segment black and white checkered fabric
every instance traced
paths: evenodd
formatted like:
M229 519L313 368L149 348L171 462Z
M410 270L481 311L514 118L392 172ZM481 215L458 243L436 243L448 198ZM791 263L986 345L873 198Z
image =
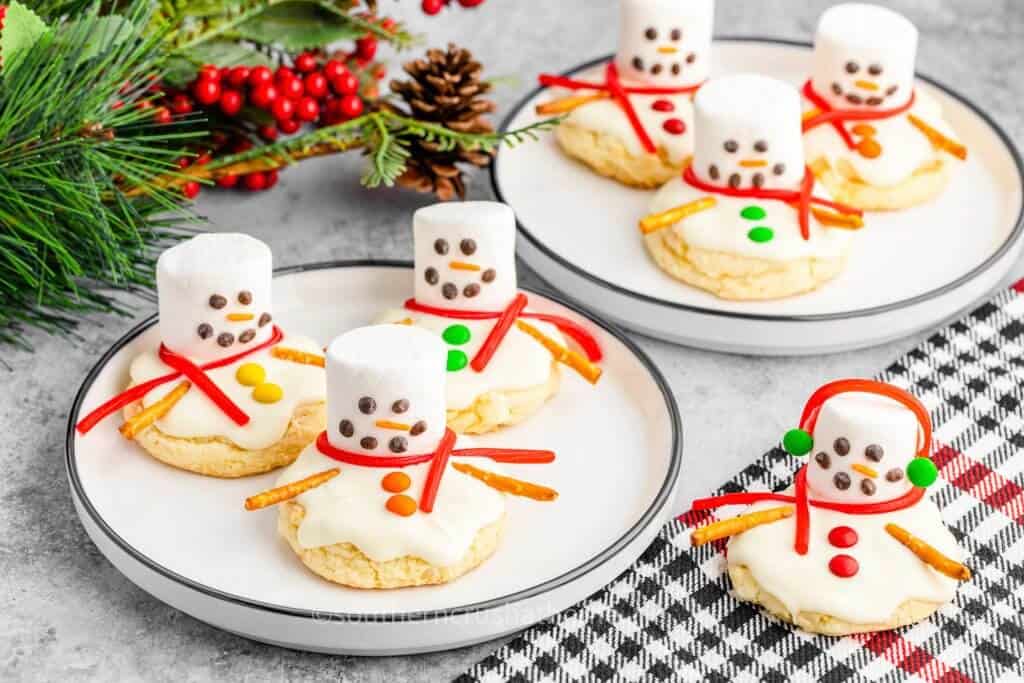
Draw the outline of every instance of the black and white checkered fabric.
M1020 283L939 332L881 373L879 378L912 391L930 409L936 428L935 459L941 478L929 491L956 537L967 550L974 577L960 586L956 599L924 622L894 631L839 638L810 635L796 630L731 595L722 543L693 549L688 531L703 520L694 512L668 525L635 565L604 589L556 617L532 627L458 678L459 683L478 681L645 681L706 679L714 681L865 680L991 681L1024 679L1024 361L1024 283ZM800 464L777 447L722 486L718 493L785 488Z

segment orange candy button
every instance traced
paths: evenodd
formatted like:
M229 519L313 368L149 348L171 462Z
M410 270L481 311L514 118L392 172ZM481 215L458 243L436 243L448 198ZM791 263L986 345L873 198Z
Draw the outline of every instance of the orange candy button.
M411 516L416 512L417 506L416 502L408 496L401 494L390 496L386 503L386 508L393 513L400 516Z
M863 123L855 125L852 129L853 133L859 136L866 137L873 137L877 132L875 128L869 124Z
M382 488L386 491L393 493L400 493L406 490L410 487L411 483L410 477L403 472L391 472L384 476L381 481Z
M873 138L863 138L857 145L857 150L863 157L871 159L876 158L882 154L882 146Z

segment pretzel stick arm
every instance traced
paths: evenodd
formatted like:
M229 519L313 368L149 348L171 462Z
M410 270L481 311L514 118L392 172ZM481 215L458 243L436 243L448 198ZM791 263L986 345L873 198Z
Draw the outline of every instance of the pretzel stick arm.
M715 522L694 531L691 535L691 542L693 546L700 546L713 541L733 536L758 526L774 522L791 516L795 513L793 506L783 506L758 511Z
M890 523L885 526L886 532L907 548L926 564L943 574L959 581L965 581L971 579L971 572L966 566L948 557L935 548L896 524Z
M303 493L319 486L329 481L340 473L340 468L333 468L258 494L245 499L245 509L251 511L260 509L292 499Z
M191 387L191 383L186 380L177 385L174 389L159 400L127 420L120 426L119 431L125 439L133 439L139 434L169 412Z
M556 361L564 364L577 372L585 379L592 384L596 384L603 372L601 368L588 360L585 356L570 349L549 337L532 325L519 319L515 322L519 329L539 342L548 350Z
M477 479L486 485L499 491L540 501L548 502L556 499L558 495L557 491L548 487L520 480L481 469L466 463L453 462L452 467L462 473Z
M715 207L717 203L716 199L710 195L664 211L646 216L639 221L640 231L645 235L671 226L695 214Z
M609 94L602 92L592 94L569 96L541 104L535 106L535 112L540 115L555 115L568 113L579 107L592 102L608 98Z
M279 346L276 346L271 349L271 354L274 358L306 365L321 367L325 367L325 358L319 355L298 350Z

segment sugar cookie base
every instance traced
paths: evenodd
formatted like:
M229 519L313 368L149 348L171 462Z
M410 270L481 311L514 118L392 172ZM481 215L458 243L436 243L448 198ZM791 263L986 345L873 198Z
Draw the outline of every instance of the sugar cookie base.
M723 299L736 300L759 300L780 298L811 291L837 276L845 266L845 256L833 259L807 258L784 261L751 258L728 253L691 247L671 227L644 236L645 246L656 264L669 275L686 283L707 291Z
M831 636L843 636L858 633L874 632L893 629L922 621L930 616L941 607L940 603L911 600L901 603L887 621L874 623L854 623L832 616L816 612L800 612L795 616L790 613L779 599L762 588L745 565L729 565L728 570L736 596L742 600L760 605L773 615L806 631Z
M905 180L895 185L882 187L868 184L861 179L847 161L839 160L834 166L821 156L812 162L810 166L817 179L825 186L834 200L863 210L886 211L900 210L926 203L942 193L949 180L949 164L941 156L921 167Z
M298 528L305 515L304 507L295 501L281 504L278 519L278 530L302 562L314 573L330 581L353 588L374 589L388 589L448 583L480 565L494 553L503 535L504 517L478 531L472 544L464 556L455 564L441 567L435 566L417 557L409 555L381 562L372 560L352 544L347 542L314 548L302 548L298 541Z
M667 151L660 147L657 154L632 155L619 138L584 128L564 120L555 130L555 136L561 148L567 155L584 163L597 173L633 187L647 189L656 188L678 175L689 159L680 160L677 165L669 161Z
M519 423L538 411L548 399L558 392L560 384L560 369L556 362L552 362L549 378L545 383L524 389L491 391L478 396L470 406L456 410L448 410L446 416L447 426L458 434L483 434Z
M136 436L135 441L156 459L175 467L208 476L224 478L235 478L263 473L292 463L306 446L310 444L326 426L326 404L322 401L297 406L283 438L270 446L262 449L243 449L223 437L206 437L184 438L171 436L159 430L154 424ZM142 402L136 402L124 408L124 417L128 419L142 410Z

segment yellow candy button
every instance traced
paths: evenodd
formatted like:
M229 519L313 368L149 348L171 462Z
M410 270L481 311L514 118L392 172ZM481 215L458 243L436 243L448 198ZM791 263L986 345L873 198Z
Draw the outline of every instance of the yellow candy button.
M262 384L266 377L266 371L262 366L256 363L245 363L239 367L236 373L236 378L239 383L245 386L257 386Z
M283 390L279 385L272 383L262 383L255 387L252 393L252 397L255 401L268 404L277 402L281 400L283 396Z

